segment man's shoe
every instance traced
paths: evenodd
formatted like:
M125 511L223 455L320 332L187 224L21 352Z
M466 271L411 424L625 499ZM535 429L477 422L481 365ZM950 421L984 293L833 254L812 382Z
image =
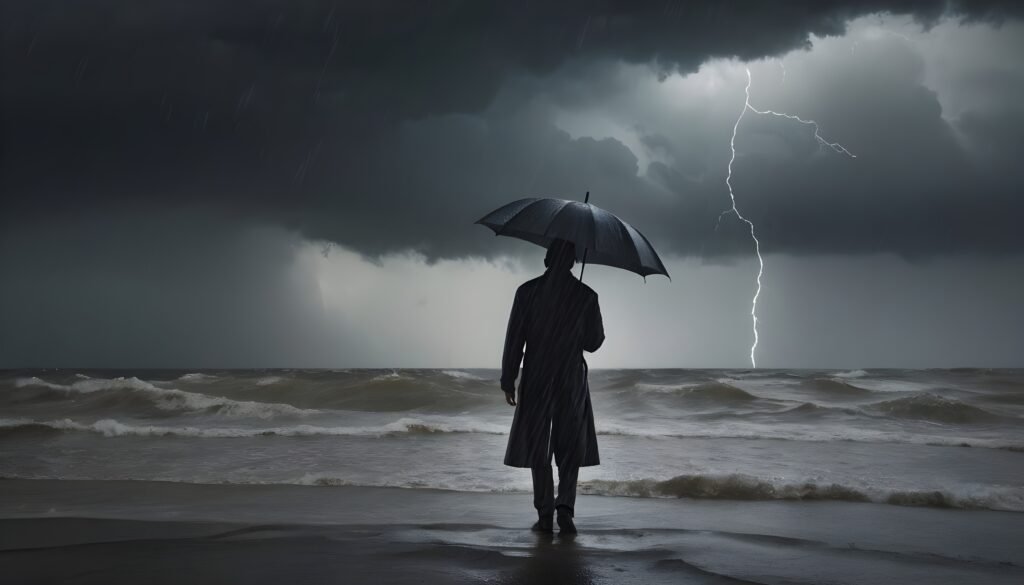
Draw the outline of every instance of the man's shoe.
M560 530L560 534L571 535L578 534L571 515L565 514L558 514L557 520Z
M536 532L553 533L553 519L551 515L539 517L538 521L534 523L530 530Z

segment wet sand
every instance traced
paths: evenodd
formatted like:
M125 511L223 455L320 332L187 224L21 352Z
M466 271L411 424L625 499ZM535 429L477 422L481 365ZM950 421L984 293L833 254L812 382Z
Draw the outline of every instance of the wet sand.
M391 488L180 484L159 482L4 480L0 482L0 574L4 583L397 583L653 583L929 583L1024 583L1024 515L1008 512L945 510L843 502L760 502L668 500L580 496L577 505L578 537L538 536L528 531L533 515L528 494L469 493Z

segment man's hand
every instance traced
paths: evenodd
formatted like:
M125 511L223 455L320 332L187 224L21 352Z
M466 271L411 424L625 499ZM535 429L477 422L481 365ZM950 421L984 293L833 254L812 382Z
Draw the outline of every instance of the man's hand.
M505 398L507 403L511 406L516 406L515 391L513 390L511 391L505 391Z

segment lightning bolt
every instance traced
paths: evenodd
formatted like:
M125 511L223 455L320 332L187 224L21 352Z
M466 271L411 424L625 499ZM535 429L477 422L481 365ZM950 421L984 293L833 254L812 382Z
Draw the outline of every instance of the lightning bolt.
M750 351L751 366L756 369L756 360L755 355L759 340L757 309L757 304L762 288L762 279L764 271L764 261L760 249L760 243L756 236L754 223L741 214L736 204L736 199L731 181L736 154L735 143L739 126L743 118L748 111L760 115L768 115L785 118L813 127L813 136L821 148L827 147L836 152L853 158L857 157L840 144L826 140L820 133L818 124L814 120L804 119L795 115L769 110L760 110L752 106L750 102L750 90L752 78L749 68L745 68L747 80L745 88L745 99L744 106L734 124L730 141L731 154L727 168L726 183L731 203L731 207L720 214L716 226L716 232L724 215L732 213L749 227L750 234L755 246L755 250L759 265L756 281L756 290L752 300L751 313L754 339Z

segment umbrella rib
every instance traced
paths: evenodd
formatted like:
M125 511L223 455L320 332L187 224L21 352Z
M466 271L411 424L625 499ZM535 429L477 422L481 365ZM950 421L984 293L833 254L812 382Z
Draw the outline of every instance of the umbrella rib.
M525 205L524 205L505 221L498 230L495 230L495 235L502 235L507 227L511 224L513 220L533 205L537 203L541 199L535 199Z
M598 227L596 217L595 210L594 206L587 204L590 217L592 228L591 232L593 243L592 249L596 252Z
M565 212L565 210L570 208L571 201L567 200L560 200L562 204L558 211L554 214L552 218L544 232L543 236L546 238L550 238L553 237L549 235L550 230L556 223L560 215Z
M662 261L656 252L654 248L650 243L644 234L638 230L636 230L638 235L641 237L648 247L658 264L658 266L651 268L659 268L671 281L671 278L666 269Z
M632 244L632 252L636 257L636 265L642 269L644 268L643 263L640 257L639 251L636 246L636 243L627 228L624 220L619 220L617 223L619 229L622 233L624 240Z

